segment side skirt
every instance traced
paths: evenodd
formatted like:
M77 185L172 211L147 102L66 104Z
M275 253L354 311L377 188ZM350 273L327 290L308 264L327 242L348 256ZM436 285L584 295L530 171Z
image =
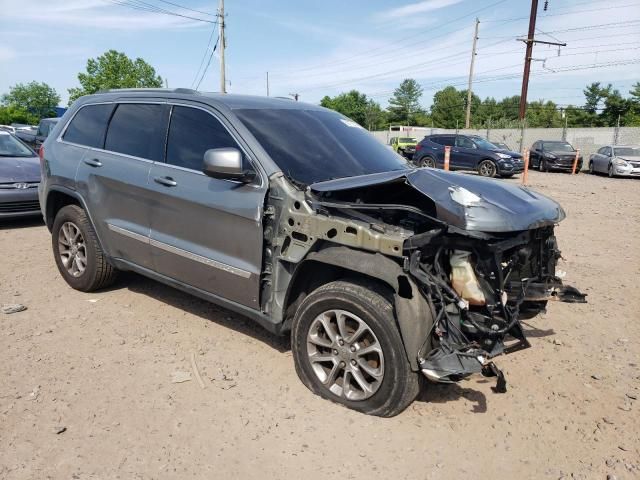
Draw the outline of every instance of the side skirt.
M262 312L226 299L158 273L125 260L116 258L111 258L110 260L116 268L134 272L192 295L220 306L249 318L255 321L268 331L277 335L282 335L286 332L283 322L278 323L274 323L271 318Z

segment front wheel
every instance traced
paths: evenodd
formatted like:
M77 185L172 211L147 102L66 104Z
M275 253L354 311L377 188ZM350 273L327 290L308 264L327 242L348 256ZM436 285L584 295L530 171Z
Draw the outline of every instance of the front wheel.
M435 160L431 157L426 156L428 157L423 157L420 162L420 166L423 167L436 168L436 164Z
M608 169L608 174L609 178L614 178L615 176L614 169L612 164L609 164Z
M396 326L392 304L377 289L375 284L336 281L320 287L307 296L296 312L291 333L292 350L297 374L305 386L318 395L366 414L389 417L399 414L415 399L419 392L419 374L411 370L399 332Z
M97 236L84 210L76 205L69 205L62 208L57 214L54 221L52 231L52 246L56 264L62 276L71 287L81 291L88 292L103 288L111 284L115 279L117 272L107 260L98 241Z
M497 171L496 166L494 162L490 160L483 160L478 166L478 172L480 176L492 178L496 176Z

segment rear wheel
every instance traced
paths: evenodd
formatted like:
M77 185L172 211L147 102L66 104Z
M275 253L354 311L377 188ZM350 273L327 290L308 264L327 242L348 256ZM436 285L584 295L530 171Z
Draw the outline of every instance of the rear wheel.
M392 304L376 288L375 284L336 281L320 287L307 296L296 312L291 333L292 349L296 370L301 381L313 392L325 398L367 414L386 417L397 415L413 401L419 392L419 374L411 370L395 320Z
M593 175L595 175L596 171L595 173L593 162L591 160L589 163L589 173Z
M76 205L69 205L62 208L57 214L54 221L52 231L52 245L56 264L62 276L71 287L78 290L88 292L103 288L111 284L115 279L117 272L108 262L99 243L95 232L84 210Z
M496 176L497 170L496 166L494 162L490 160L483 160L478 166L478 172L481 176L486 177L492 178Z

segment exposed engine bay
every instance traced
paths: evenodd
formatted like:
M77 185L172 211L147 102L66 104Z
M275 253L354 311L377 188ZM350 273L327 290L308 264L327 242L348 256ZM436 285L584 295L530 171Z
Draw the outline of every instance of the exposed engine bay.
M461 174L450 174L428 168L328 181L312 185L303 191L292 188L284 179L274 180L268 201L265 235L266 245L263 309L271 314L287 303L281 294L305 261L326 262L385 280L396 292L396 311L410 361L430 380L447 383L459 381L475 373L497 377L496 392L506 392L506 380L492 359L530 346L520 321L544 310L548 301L585 302L585 296L573 287L563 285L556 273L556 265L561 256L554 234L554 225L565 217L561 207L550 199L518 186L501 184ZM377 253L369 262L358 250Z

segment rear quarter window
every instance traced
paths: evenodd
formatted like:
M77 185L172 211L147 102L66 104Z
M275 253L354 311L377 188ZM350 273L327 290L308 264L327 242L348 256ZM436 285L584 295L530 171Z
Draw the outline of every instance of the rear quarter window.
M113 104L104 104L100 105L89 105L81 108L72 119L63 136L63 140L77 144L90 147L99 148L103 147L105 133L108 121L114 108Z

